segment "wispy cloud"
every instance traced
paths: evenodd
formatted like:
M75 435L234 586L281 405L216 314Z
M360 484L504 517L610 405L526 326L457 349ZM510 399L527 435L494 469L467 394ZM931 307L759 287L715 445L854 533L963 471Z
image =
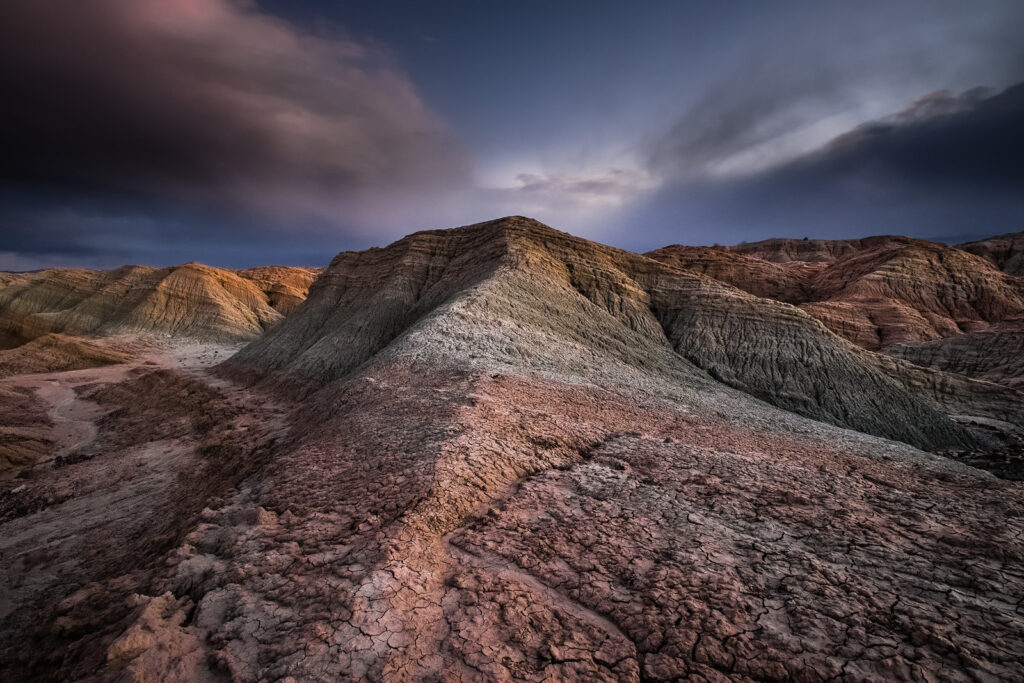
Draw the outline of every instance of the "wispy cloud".
M650 175L638 169L611 168L607 170L590 174L556 173L521 173L516 176L517 186L510 189L522 197L531 197L542 201L565 202L574 202L586 205L617 205L634 198L639 194L653 188L654 180Z
M934 236L968 234L980 235L1019 230L1024 226L1024 168L1019 161L1024 157L1024 83L997 93L975 88L958 96L943 90L922 96L900 112L859 125L811 151L760 170L731 177L683 177L667 182L644 210L652 233L673 231L687 225L714 230L722 241L744 239L755 225L764 235L801 236L809 231L822 236L850 236L868 233L895 233ZM679 241L677 236L664 241Z

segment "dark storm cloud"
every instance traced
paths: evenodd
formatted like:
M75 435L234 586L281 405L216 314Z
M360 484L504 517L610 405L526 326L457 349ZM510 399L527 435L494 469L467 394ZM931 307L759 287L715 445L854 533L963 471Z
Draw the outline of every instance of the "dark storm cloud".
M180 206L161 205L142 199L79 196L73 199L64 196L58 201L0 191L0 270L24 270L59 266L108 268L130 263L161 265L198 261L226 267L242 267L271 262L289 265L322 265L343 247L357 248L373 245L373 240L352 235L310 230L297 235L294 228L282 229L279 224Z
M983 89L972 90L958 97L946 91L940 91L920 98L904 111L892 117L860 126L834 140L821 151L783 171L782 178L791 174L796 181L836 184L846 179L858 178L884 187L901 185L943 192L953 191L985 195L1018 195L1024 191L1024 83L989 97Z
M0 165L0 179L13 193L51 204L108 196L141 198L202 208L239 210L251 216L288 215L297 222L312 216L358 217L358 206L368 210L396 193L463 182L463 161L409 82L379 50L355 40L314 35L258 11L249 3L220 0L7 0L0 5L0 142L5 150Z
M718 55L722 63L714 65L714 77L695 89L666 133L654 137L647 154L650 166L663 177L679 180L760 170L807 153L859 123L887 115L915 95L938 88L964 89L985 82L1003 88L1024 78L1024 47L1018 27L1024 22L1024 3L994 0L969 4L935 0L928 2L815 3L781 3L758 22L765 29Z
M943 90L921 97L900 113L858 126L814 151L754 173L716 178L678 179L667 184L642 214L659 224L667 241L672 241L671 233L687 223L697 228L689 237L698 241L734 241L750 237L751 225L764 232L759 236L780 235L850 236L889 232L935 237L969 234L982 235L1024 229L1024 83L994 94L978 88L957 96Z
M943 126L990 111L992 95L933 96L897 118L881 119L918 94L945 87L960 91L982 82L1003 88L1024 78L1023 3L1016 0L865 0L861 2L683 3L674 1L573 3L353 2L319 0L0 0L0 266L205 260L227 265L278 261L323 263L337 250L382 244L414 230L469 223L508 214L527 214L586 237L645 250L669 241L724 242L786 234L821 236L907 231L920 236L1008 231L1023 211L1005 171L1012 145L1002 145L1002 167L994 138L975 141Z

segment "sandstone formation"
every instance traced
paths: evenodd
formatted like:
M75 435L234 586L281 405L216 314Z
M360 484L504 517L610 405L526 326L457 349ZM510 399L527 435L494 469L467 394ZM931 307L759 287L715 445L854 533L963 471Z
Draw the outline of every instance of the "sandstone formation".
M12 680L310 681L357 680L529 681L1018 680L1024 675L1024 496L1024 484L924 450L982 449L989 430L1012 429L1021 398L1012 388L878 354L851 344L801 309L717 280L745 260L727 258L697 274L679 249L650 258L580 240L527 219L515 217L453 230L416 233L385 248L339 254L298 309L219 367L203 346L153 348L120 365L0 381L56 423L39 431L59 453L0 483L0 665ZM991 459L970 460L1004 476L1012 471Z
M191 263L176 267L160 269L137 266L127 266L109 271L58 269L19 274L5 274L0 283L0 345L9 348L50 333L78 335L102 335L141 333L163 336L185 336L224 341L251 339L280 320L283 314L274 308L276 303L284 311L292 310L315 273L308 269L263 268L251 271L249 276L226 270Z

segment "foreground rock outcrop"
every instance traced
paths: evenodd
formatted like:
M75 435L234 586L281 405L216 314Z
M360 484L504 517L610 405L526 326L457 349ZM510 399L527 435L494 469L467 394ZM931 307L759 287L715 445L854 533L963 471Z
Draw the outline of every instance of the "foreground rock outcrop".
M61 462L40 461L22 478L0 482L0 569L7 578L0 593L0 667L18 680L635 680L1020 680L1024 648L1024 485L922 449L981 448L985 433L968 421L1013 424L1014 389L873 353L841 338L799 307L749 293L681 263L645 257L580 240L525 218L514 217L453 230L416 233L386 248L338 254L300 308L212 371L178 348L133 359L129 365L54 374L33 398L96 430L87 439L61 440ZM0 378L0 388L15 392L34 380Z

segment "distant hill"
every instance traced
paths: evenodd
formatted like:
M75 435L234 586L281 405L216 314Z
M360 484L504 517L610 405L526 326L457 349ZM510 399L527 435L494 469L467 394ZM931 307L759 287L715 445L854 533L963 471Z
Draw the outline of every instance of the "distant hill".
M28 273L6 273L0 276L0 346L9 348L47 334L100 335L139 333L163 336L184 336L207 340L236 341L251 339L279 321L284 313L294 309L303 298L317 271L309 268L267 267L238 272L191 263L163 269L138 266L127 266L107 271L52 269Z
M1022 231L962 244L960 248L988 259L1003 271L1012 275L1024 276L1024 231Z

